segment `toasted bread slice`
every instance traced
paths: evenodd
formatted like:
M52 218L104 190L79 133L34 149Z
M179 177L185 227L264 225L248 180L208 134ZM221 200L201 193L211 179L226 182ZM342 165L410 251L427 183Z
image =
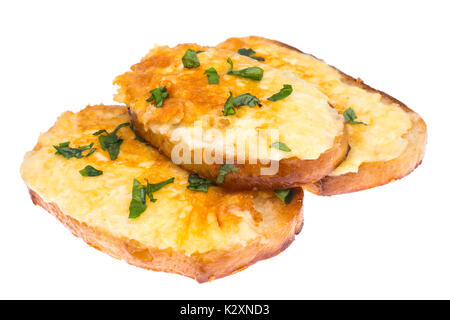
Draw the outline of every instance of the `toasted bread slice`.
M296 233L300 232L303 220L302 211L303 189L295 189L292 201L287 205L275 196L274 192L262 191L233 192L211 185L207 193L188 190L188 173L146 144L137 140L132 130L126 126L116 133L123 140L117 159L112 161L107 151L102 150L94 133L102 129L112 132L119 124L129 122L129 116L125 107L117 106L91 106L78 113L65 112L48 132L41 135L35 148L26 154L21 169L21 174L29 189L33 202L53 214L75 235L80 237L90 245L112 256L142 268L175 273L190 277L202 282L226 276L242 269L262 259L271 257L283 250L292 242ZM133 181L156 183L173 177L175 181L154 192L155 203L147 200L147 208L138 218L129 219L129 208L132 197ZM56 154L53 146L70 140L70 147L84 146L94 142L95 152L87 157L75 158L67 159L61 155ZM88 165L103 171L102 175L85 177L78 172Z
M325 94L340 113L352 108L357 117L355 121L365 124L346 124L349 134L349 143L351 148L345 160L331 173L326 177L305 187L306 189L320 195L334 195L362 190L378 186L403 177L411 172L421 163L424 153L426 142L426 125L418 114L414 112L401 102L383 92L374 89L366 85L359 79L355 79L309 54L304 53L297 49L280 42L259 37L252 36L243 38L230 38L217 47L237 52L241 48L251 48L255 51L254 55L265 58L264 63L274 67L293 72L301 78L315 85Z
M315 181L327 175L343 160L348 150L347 137L343 118L329 103L327 97L312 85L289 72L278 70L247 57L224 50L190 44L173 47L156 47L128 72L116 78L115 83L120 86L115 99L129 106L135 128L139 134L179 165L208 179L216 181L223 163L231 163L238 169L226 175L223 187L237 189L284 189ZM258 99L260 105L233 106L234 113L225 115L225 106L230 98L230 92L234 98L243 94L249 94ZM226 62L229 57L232 62L232 69L258 68L263 69L264 74L261 81L227 74L231 64ZM197 54L199 66L194 68L185 68L182 59L188 49L201 52ZM267 99L280 91L284 84L292 85L293 92L288 96L276 102ZM168 97L158 106L149 90L165 87ZM217 84L210 84L205 72L213 66L220 78ZM279 141L288 147L281 149L272 146ZM200 134L196 136L195 125L200 129ZM173 159L182 153L184 159ZM180 153L179 146L186 148Z

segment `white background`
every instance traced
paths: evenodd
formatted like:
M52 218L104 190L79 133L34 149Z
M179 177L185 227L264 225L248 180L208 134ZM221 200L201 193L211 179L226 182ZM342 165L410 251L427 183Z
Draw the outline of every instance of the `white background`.
M2 117L1 125L0 236L0 298L141 298L149 299L194 298L221 299L349 298L450 298L450 241L449 176L450 78L449 57L450 6L448 1L239 1L2 1L0 5L0 81ZM274 258L260 262L237 274L201 286L193 280L176 275L141 270L103 254L74 237L53 217L40 208L33 206L19 174L19 167L25 152L34 146L40 132L46 131L64 110L81 110L86 104L113 103L113 78L137 62L155 43L173 45L184 42L213 45L233 36L244 36L253 34L280 40L321 58L374 87L385 91L404 102L420 114L427 121L429 142L423 164L409 176L392 184L363 192L327 198L305 194L305 227L288 249Z

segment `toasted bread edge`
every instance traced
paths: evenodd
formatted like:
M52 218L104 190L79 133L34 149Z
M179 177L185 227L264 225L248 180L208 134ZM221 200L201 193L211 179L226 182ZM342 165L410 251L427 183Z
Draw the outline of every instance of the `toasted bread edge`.
M402 178L416 169L421 163L424 155L427 137L426 132L426 124L418 115L412 119L413 121L412 127L403 137L409 142L403 153L398 157L388 161L366 162L361 165L356 173L349 173L338 176L328 176L312 184L306 185L305 189L316 194L321 195L328 196L353 192L364 190L383 185Z
M285 225L283 230L278 230L273 234L269 244L256 241L247 246L234 250L220 252L216 251L188 256L180 252L168 249L164 250L151 248L131 239L117 237L107 231L83 223L66 214L54 203L48 203L36 192L29 188L29 193L34 204L40 206L53 215L76 236L82 239L91 246L119 260L123 260L132 265L149 270L174 273L192 278L201 283L224 277L242 270L257 262L274 256L286 249L292 242L297 234L301 231L303 224L303 209L302 200L300 209L291 221ZM298 189L296 197L303 199L302 189Z
M366 162L361 165L356 173L348 173L337 176L327 176L311 184L304 185L305 189L315 194L327 196L354 192L368 189L386 184L392 181L397 180L407 175L420 165L424 156L425 148L427 140L427 129L424 120L415 112L400 101L384 92L373 88L364 83L361 79L356 79L346 74L333 66L330 66L340 74L344 82L368 91L380 94L385 102L398 104L403 110L409 114L412 122L412 127L403 137L408 141L408 145L402 154L398 157L388 161ZM323 61L314 56L289 45L275 40L265 39L278 45L304 54L308 54L318 60Z

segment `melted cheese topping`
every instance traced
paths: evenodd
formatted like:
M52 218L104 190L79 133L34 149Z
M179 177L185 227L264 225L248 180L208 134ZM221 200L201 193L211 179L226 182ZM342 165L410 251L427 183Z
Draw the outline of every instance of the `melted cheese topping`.
M264 57L267 64L277 68L293 72L301 78L315 85L329 97L331 103L341 114L348 108L353 108L357 116L357 121L361 121L369 125L347 125L349 133L349 142L351 149L345 161L329 175L340 175L351 172L357 172L360 165L365 162L388 161L397 157L403 152L407 145L407 141L402 137L412 126L410 115L397 104L384 102L380 94L368 91L344 82L340 73L326 63L308 55L281 46L264 38L254 37L247 38L231 38L219 45L219 48L231 50L235 52L240 48L251 48L256 51L256 56Z
M228 51L188 44L173 48L165 47L156 47L139 63L133 66L131 71L116 78L115 83L120 86L115 99L128 105L137 115L138 120L155 133L172 136L175 129L192 127L195 121L201 120L203 129L218 129L224 138L226 132L237 137L241 145L247 145L245 157L255 156L247 147L254 144L252 139L258 134L262 138L269 135L268 129L278 130L277 140L259 144L258 159L278 159L296 157L300 159L316 159L324 152L332 147L336 137L343 133L343 119L334 108L329 105L327 97L316 88L292 73L276 69L246 57ZM236 96L246 93L250 93L261 101L262 107L236 107L236 115L223 116L222 112L230 91ZM226 74L230 66L226 61L229 56L233 60L235 70L258 66L264 70L264 76L261 82ZM156 108L153 103L145 102L150 95L148 90L165 85L170 95L161 108ZM181 59L188 48L205 51L198 54L200 67L192 69L185 69ZM293 93L286 98L275 102L266 99L278 92L286 84L293 85ZM213 66L221 77L218 85L208 84L205 70ZM292 151L284 152L269 147L271 143L278 141L285 143ZM223 139L215 138L215 145L232 145L236 151L244 151L237 147L237 142L227 142ZM188 135L181 135L181 141L194 149L195 139ZM202 149L212 144L201 137Z
M244 245L254 240L265 241L270 238L271 230L284 225L293 219L300 210L301 202L285 205L272 192L229 192L217 187L210 187L208 193L187 190L188 173L173 164L154 149L136 140L131 128L123 128L117 133L123 140L117 160L111 161L107 152L102 150L96 137L91 134L100 129L105 129L110 133L117 125L130 121L125 107L96 106L87 108L76 114L69 112L64 113L47 133L42 134L34 150L27 153L21 168L22 177L30 188L38 193L47 202L55 203L66 214L81 222L108 232L117 237L124 237L135 240L147 246L160 249L172 248L189 254L206 252L211 250L230 249ZM133 220L128 218L132 187L135 178L144 184L147 178L151 184L171 178L175 178L175 182L154 193L157 200L154 204L147 199L147 210L138 218ZM70 147L76 147L95 142L96 152L87 158L75 159L68 159L56 154L52 146L70 140ZM104 172L97 177L84 177L78 172L88 164Z

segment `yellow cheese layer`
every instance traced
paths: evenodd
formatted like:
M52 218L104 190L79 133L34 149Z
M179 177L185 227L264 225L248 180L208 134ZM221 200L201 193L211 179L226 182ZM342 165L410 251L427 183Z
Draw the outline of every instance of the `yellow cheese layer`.
M360 165L365 162L386 161L396 158L403 152L407 145L407 141L402 137L412 126L410 115L397 104L384 101L379 93L368 91L344 82L340 73L325 63L313 57L279 45L266 39L254 37L246 38L232 38L219 45L219 48L231 50L235 52L241 47L250 48L256 51L256 56L264 57L267 64L280 69L293 72L301 78L315 85L328 96L332 105L342 114L347 108L353 108L357 116L357 120L368 124L368 126L348 124L350 151L346 159L331 175L340 175L351 172L357 172Z
M69 112L64 113L47 133L42 134L34 150L27 153L21 168L21 174L27 185L41 196L45 201L54 203L66 214L81 222L109 233L117 237L124 237L135 240L147 246L159 249L171 248L190 254L239 247L257 239L261 241L269 237L271 230L287 223L297 214L298 204L284 205L272 192L229 192L217 187L210 187L208 193L187 190L188 173L173 164L154 149L135 139L134 133L127 127L120 129L118 134L123 140L117 160L111 161L107 152L102 150L93 133L103 128L110 132L119 124L130 121L125 107L96 106L87 108L76 114ZM133 179L137 179L145 185L147 179L151 184L172 178L176 178L174 182L154 193L157 202L147 201L148 208L138 219L128 219ZM66 159L60 155L55 155L55 150L52 146L70 140L70 147L77 147L94 142L97 151L88 157L79 159L74 158ZM78 172L88 164L104 172L96 177L84 177Z
M277 130L278 139L258 146L262 149L257 159L278 159L294 157L301 159L316 159L324 152L332 147L337 136L342 135L344 127L342 116L328 104L328 98L315 87L290 72L276 69L246 57L223 50L193 45L180 45L174 48L156 47L139 63L132 67L132 71L117 77L115 83L120 86L116 100L127 104L137 115L139 121L145 124L147 128L161 134L171 136L174 129L191 127L195 121L201 120L203 129L218 129L224 137L227 131L239 138L239 143L247 146L254 144L251 140L258 134L262 136L268 135L268 130ZM249 93L258 98L263 106L251 108L247 106L236 107L236 114L225 116L221 114L230 91L234 97L242 94ZM258 66L265 70L261 82L227 74L230 65L226 62L229 56L233 62L235 70ZM165 85L170 97L165 100L161 108L156 108L153 102L145 101L150 95L148 90ZM201 67L190 69L184 68L181 59L188 48L205 51L198 54ZM293 86L293 93L286 98L275 102L266 100L279 91L285 83ZM205 70L213 66L220 76L219 84L208 84ZM269 150L270 144L279 141L285 143L292 151L284 152L277 150ZM182 134L182 141L193 146L193 138ZM215 139L214 143L219 144L226 143L221 139ZM251 157L255 155L247 150Z

